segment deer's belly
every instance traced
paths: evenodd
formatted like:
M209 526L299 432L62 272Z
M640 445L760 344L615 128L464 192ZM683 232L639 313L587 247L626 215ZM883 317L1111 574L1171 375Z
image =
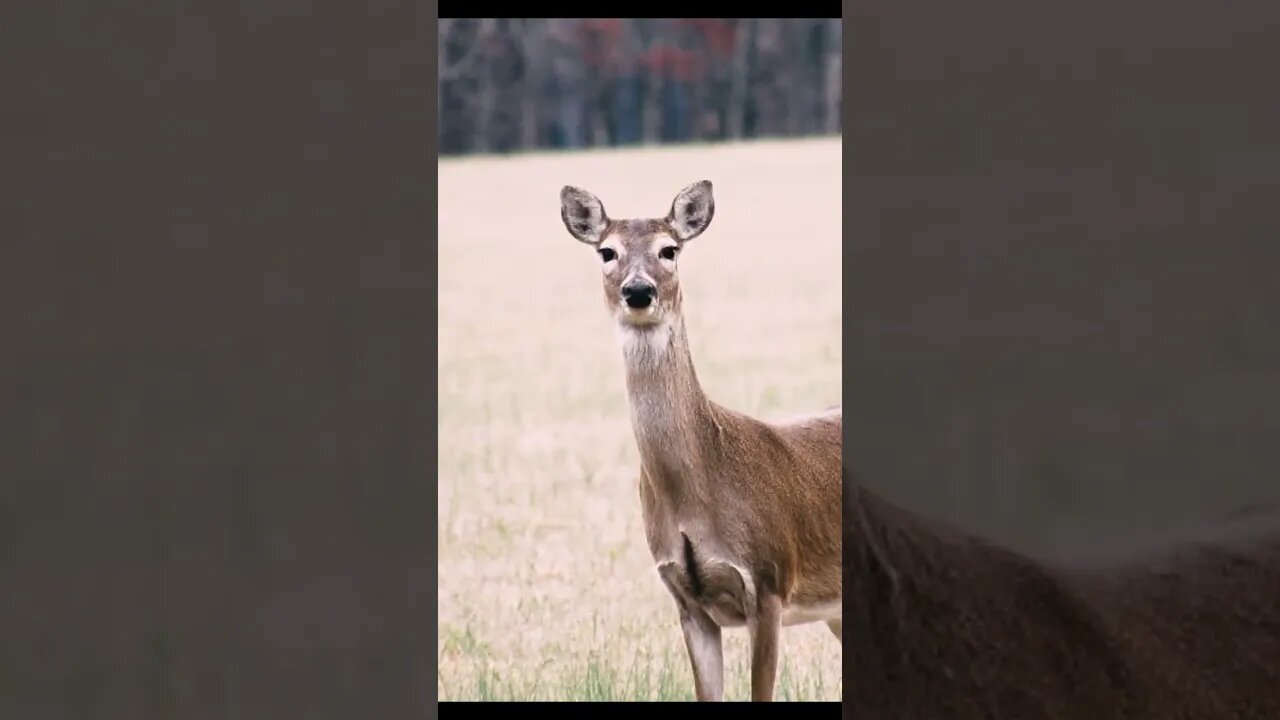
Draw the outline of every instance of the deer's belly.
M781 616L781 625L786 626L801 625L816 622L829 622L842 620L842 600L828 602L805 605L794 604L784 607Z

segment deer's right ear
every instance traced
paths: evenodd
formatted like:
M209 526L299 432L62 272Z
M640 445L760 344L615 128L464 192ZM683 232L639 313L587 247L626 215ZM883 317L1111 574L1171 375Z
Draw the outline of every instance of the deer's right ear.
M694 183L683 189L674 200L667 218L675 234L676 239L683 243L700 235L709 225L714 215L715 207L711 181L703 180Z
M560 192L562 220L571 235L582 242L594 245L602 241L608 223L608 219L601 201L588 191L572 186L565 186Z

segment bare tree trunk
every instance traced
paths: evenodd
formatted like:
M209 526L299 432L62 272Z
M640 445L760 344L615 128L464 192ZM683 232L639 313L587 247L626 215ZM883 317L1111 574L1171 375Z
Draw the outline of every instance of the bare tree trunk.
M535 18L524 20L522 49L524 68L520 122L520 147L525 150L535 149L539 146L540 130L540 114L539 110L547 67L547 42L548 20Z
M780 101L778 84L779 27L780 19L757 19L757 31L755 35L755 47L758 77L751 88L757 113L756 134L762 136L773 136L780 134L782 127Z
M549 19L553 23L550 35L556 39L555 52L552 66L557 88L557 97L554 109L558 127L564 139L565 146L573 149L587 145L587 129L585 125L585 100L587 78L576 29L578 21L573 19Z
M647 83L643 114L643 127L644 139L647 144L658 142L662 116L662 95L664 79L661 67L651 67L647 75ZM646 42L646 49L654 47L652 43Z
M645 142L651 144L659 141L662 121L662 93L665 80L661 73L655 72L650 72L643 118Z
M804 116L809 108L809 79L803 71L807 66L808 45L807 41L808 23L801 20L794 20L782 26L779 65L779 88L784 97L781 103L783 110L783 133L790 138L802 134L804 130L805 120Z
M616 140L621 144L635 144L641 137L640 116L642 112L643 101L639 94L639 84L641 76L638 60L638 47L639 41L636 20L628 20L623 23L622 34L615 50L617 63L617 75L611 101L611 110L614 120Z
M495 105L495 92L490 72L483 72L478 80L476 112L475 150L481 153L488 153L491 148L491 130L493 110Z
M734 139L741 139L744 134L745 114L748 89L748 55L750 44L753 40L753 26L756 20L748 18L737 19L736 25L727 112L728 136Z
M476 137L476 150L482 153L488 153L492 147L491 129L496 100L497 90L493 63L487 61L486 46L496 31L494 18L482 19L475 39L476 47L473 52L480 56L480 68L477 74Z
M591 137L591 146L596 147L604 147L609 145L609 136L607 124L608 120L603 102L605 82L597 75L592 78L587 97L588 126Z
M825 130L829 133L839 132L842 127L841 117L842 69L842 20L837 18L827 20L829 24L827 39L825 103Z
M694 74L689 86L687 100L690 125L690 141L699 142L706 140L714 131L709 100L710 90L714 87L718 74L711 55L712 49L709 43L704 42L697 48Z
M705 141L714 131L708 100L709 96L709 84L713 78L709 76L698 79L691 88L690 111L692 126L690 141Z
M808 22L805 40L803 44L805 59L803 73L805 81L805 104L803 114L803 130L807 135L821 132L824 125L823 116L824 88L821 82L826 65L826 20L816 19Z

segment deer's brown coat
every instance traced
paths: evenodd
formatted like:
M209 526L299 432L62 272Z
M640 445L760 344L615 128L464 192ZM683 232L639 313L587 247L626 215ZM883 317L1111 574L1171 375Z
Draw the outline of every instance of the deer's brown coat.
M1257 720L1280 717L1280 527L1258 512L1220 533L1183 544L1160 555L1108 564L1052 564L1017 553L899 507L845 478L845 623L851 642L845 656L844 708L845 718L903 720L993 718L1048 719Z

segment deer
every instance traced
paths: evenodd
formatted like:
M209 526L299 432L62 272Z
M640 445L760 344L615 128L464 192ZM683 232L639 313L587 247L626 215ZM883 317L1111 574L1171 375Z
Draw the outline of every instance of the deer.
M692 360L683 313L677 262L686 245L707 231L715 212L712 182L703 179L680 190L664 217L612 219L599 199L580 187L564 186L561 191L561 218L570 235L595 250L601 263L605 306L618 325L630 418L639 458L639 497L646 539L661 583L674 601L698 702L723 701L724 678L722 628L746 628L749 640L751 701L773 701L783 627L822 622L841 642L841 499L842 415L840 405L788 420L765 421L717 404L703 392Z
M861 485L846 466L844 472L844 583L853 589L845 601L855 643L844 659L844 717L849 719L1014 718L1021 720L1260 720L1280 717L1280 515L1274 506L1255 506L1232 514L1189 538L1180 537L1121 555L1110 553L1083 561L1075 551L1035 555L1014 550L930 516L912 512Z

